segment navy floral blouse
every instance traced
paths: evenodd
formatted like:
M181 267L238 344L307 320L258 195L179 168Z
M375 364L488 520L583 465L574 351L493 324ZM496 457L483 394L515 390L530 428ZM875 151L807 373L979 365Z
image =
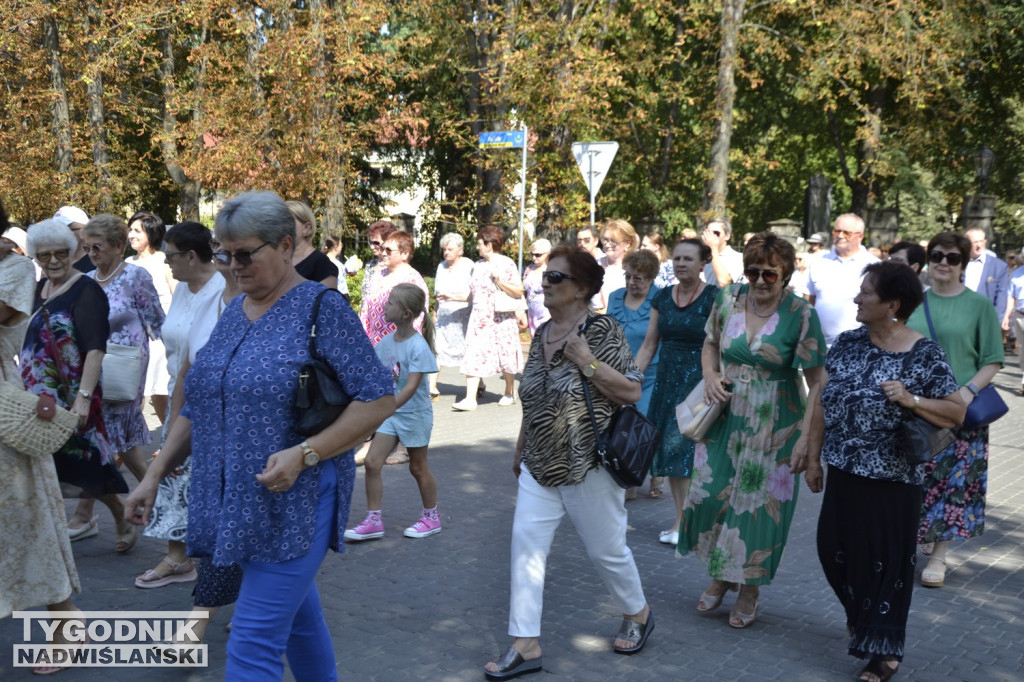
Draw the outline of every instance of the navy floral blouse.
M281 562L307 554L318 523L334 524L331 548L341 552L356 470L351 451L303 471L288 492L272 493L256 480L270 455L304 441L293 429L293 398L300 368L309 358L308 346L313 300L323 285L306 281L286 293L262 316L251 323L243 311L244 295L230 303L185 378L186 407L182 414L192 421L192 466L187 543L190 555L211 557L216 565L227 565L242 560ZM317 347L353 401L371 402L394 392L391 374L380 364L359 320L340 295L327 294L322 300L317 329ZM338 505L335 519L316 519L320 474L324 467L337 467Z
M871 342L867 328L862 327L842 334L828 352L825 367L829 378L822 394L825 423L825 438L822 454L824 462L845 472L869 478L919 485L924 481L922 467L908 464L900 448L896 432L898 424L907 417L906 411L886 398L880 386L882 381L900 380L910 393L933 399L945 398L959 389L942 347L930 339L920 339L909 352L913 355L908 370L904 370L905 353L885 351Z

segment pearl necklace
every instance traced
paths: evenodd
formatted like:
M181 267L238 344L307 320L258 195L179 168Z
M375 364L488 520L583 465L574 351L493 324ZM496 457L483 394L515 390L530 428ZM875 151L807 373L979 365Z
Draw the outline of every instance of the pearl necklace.
M97 268L95 279L98 283L105 283L111 279L117 274L123 264L124 264L122 260L106 277L101 277Z

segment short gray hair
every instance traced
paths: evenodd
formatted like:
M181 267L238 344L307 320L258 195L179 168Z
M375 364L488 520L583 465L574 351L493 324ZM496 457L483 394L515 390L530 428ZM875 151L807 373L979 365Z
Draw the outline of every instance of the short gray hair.
M248 191L227 200L223 203L215 218L214 233L216 241L240 241L250 237L254 237L277 247L285 237L291 237L293 248L296 242L295 219L283 199L272 191Z
M545 238L538 238L532 242L531 249L535 251L549 253L552 248L551 242Z
M54 219L47 219L30 226L27 233L27 246L26 251L28 256L34 259L39 248L48 246L66 248L73 255L78 247L78 240L69 227Z
M453 232L449 232L442 236L440 243L441 250L445 248L450 244L461 250L464 250L464 239L460 234Z

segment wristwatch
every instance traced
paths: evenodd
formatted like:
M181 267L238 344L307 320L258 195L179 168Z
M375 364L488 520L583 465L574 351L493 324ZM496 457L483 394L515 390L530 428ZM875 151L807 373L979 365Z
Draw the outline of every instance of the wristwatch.
M80 388L78 392L79 395L84 398L88 400L92 398L92 392Z
M921 399L919 395L914 394L913 396L912 394L913 403L914 403L911 409L915 409L919 407L920 405L920 401Z
M595 358L592 362L582 367L581 371L584 376L588 378L593 377L597 369L600 364L599 360Z
M980 390L973 382L969 382L965 386L976 398L979 394Z
M300 445L303 456L303 461L306 467L312 467L317 465L320 461L320 454L309 445L308 441L303 441Z

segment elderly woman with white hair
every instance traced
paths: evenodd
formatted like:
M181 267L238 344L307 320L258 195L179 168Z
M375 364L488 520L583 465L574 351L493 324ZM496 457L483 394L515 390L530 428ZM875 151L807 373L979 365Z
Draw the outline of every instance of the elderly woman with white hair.
M527 304L527 312L528 328L532 338L538 328L551 317L544 301L543 284L543 274L547 268L547 262L552 246L549 240L544 238L539 238L532 243L531 248L532 264L526 267L523 278L524 294Z
M21 378L27 390L37 395L47 394L78 416L78 428L67 443L53 455L63 496L88 500L97 498L110 508L118 528L119 537L130 534L130 526L123 518L123 507L118 493L128 493L128 488L115 463L116 450L110 440L104 416L102 388L100 384L101 365L110 331L108 298L97 282L72 267L72 259L79 242L69 228L56 220L46 220L31 226L28 232L27 253L43 268L44 277L36 287L34 300L19 358ZM79 538L97 534L96 521L92 520L76 531Z
M473 273L473 262L464 256L464 240L460 234L452 232L442 236L440 243L444 260L438 265L434 285L434 292L437 303L435 323L435 346L438 367L457 367L461 365L465 348L466 331L471 310L470 300L470 285ZM437 372L430 375L430 396L436 400L440 395L437 386Z
M147 523L160 480L180 465L191 451L192 463L186 544L190 556L210 557L215 566L240 565L243 579L233 616L225 678L231 680L281 680L285 656L296 680L337 680L333 646L314 579L329 547L342 552L355 473L351 448L365 440L395 410L391 372L380 364L357 316L338 293L303 278L291 264L296 241L295 220L282 199L272 192L246 192L225 202L216 216L214 235L220 246L213 258L229 267L243 293L227 306L185 378L185 407L172 423L160 455L126 503L133 522ZM334 421L313 435L303 436L297 429L295 395L302 367L311 361L310 340L314 324L316 348L352 401ZM313 320L314 303L320 297L319 313Z

